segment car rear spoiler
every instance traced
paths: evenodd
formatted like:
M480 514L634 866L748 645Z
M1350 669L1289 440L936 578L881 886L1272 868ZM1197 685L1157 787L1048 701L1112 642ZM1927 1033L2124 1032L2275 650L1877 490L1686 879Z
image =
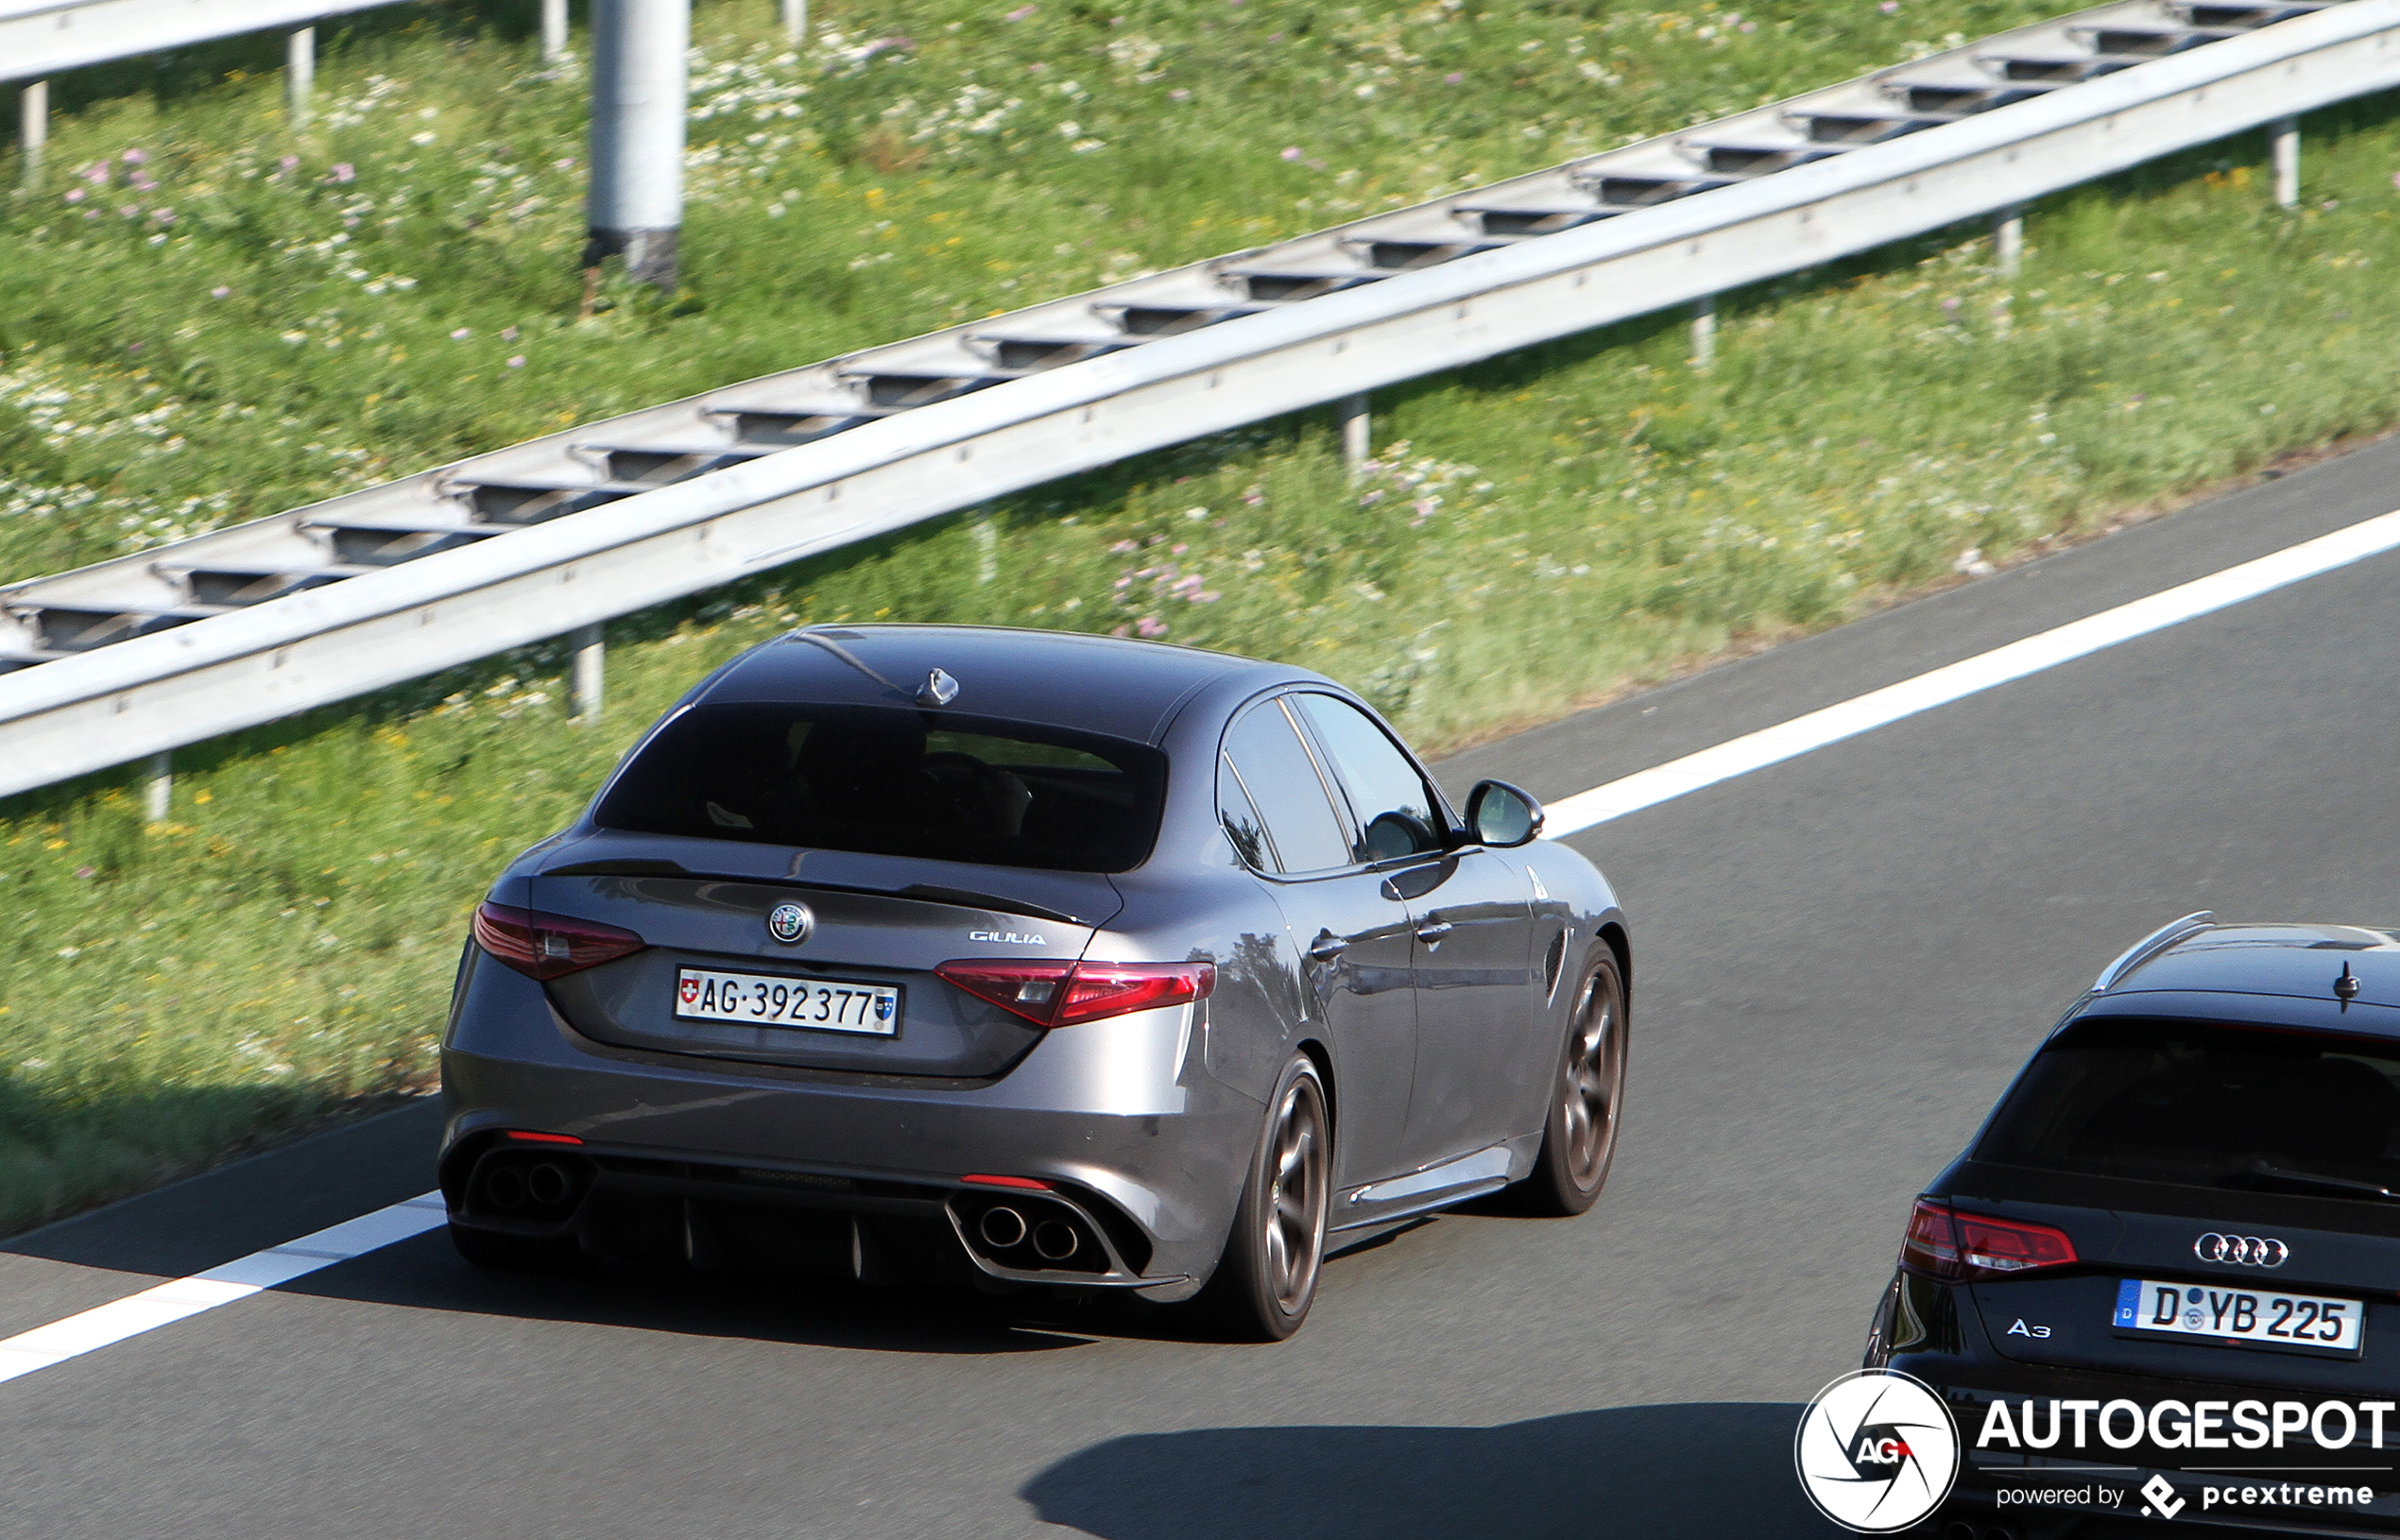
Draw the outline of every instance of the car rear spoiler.
M2214 912L2201 911L2176 919L2136 943L2101 970L2092 986L2091 993L2103 993L2141 965L2167 949L2215 925Z

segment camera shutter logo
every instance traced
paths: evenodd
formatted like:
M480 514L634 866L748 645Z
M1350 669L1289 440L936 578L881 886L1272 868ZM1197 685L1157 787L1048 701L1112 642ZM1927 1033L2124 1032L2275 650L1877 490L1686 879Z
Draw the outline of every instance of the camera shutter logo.
M1935 1393L1914 1377L1889 1370L1857 1370L1828 1384L1812 1401L1801 1419L1794 1445L1795 1467L1804 1491L1824 1515L1853 1532L1881 1534L1908 1529L1933 1512L1950 1493L1961 1464L1961 1441L1952 1412Z
M2263 1267L2270 1269L2281 1267L2290 1255L2289 1247L2282 1240L2207 1232L2194 1241L2193 1252L2198 1258L2206 1262Z
M794 901L776 905L766 917L766 928L771 938L780 943L796 945L805 940L813 930L814 920L812 913L805 905Z

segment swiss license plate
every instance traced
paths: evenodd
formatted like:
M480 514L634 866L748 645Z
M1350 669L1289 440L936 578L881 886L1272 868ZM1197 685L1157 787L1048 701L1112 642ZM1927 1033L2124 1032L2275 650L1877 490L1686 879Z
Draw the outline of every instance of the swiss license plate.
M890 1036L898 1034L900 992L897 987L832 980L682 968L678 970L675 1013L678 1018L726 1021Z
M2136 1279L2121 1280L2111 1325L2118 1331L2193 1338L2215 1344L2359 1355L2363 1338L2363 1302L2284 1293L2245 1288Z

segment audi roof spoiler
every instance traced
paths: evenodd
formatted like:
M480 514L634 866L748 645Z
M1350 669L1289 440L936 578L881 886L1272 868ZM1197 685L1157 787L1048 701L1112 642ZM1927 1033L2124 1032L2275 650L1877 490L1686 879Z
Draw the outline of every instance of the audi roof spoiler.
M2099 974L2091 989L2091 993L2103 993L2152 957L2186 939L2213 926L2216 919L2212 911L2201 911L2176 919L2129 948Z

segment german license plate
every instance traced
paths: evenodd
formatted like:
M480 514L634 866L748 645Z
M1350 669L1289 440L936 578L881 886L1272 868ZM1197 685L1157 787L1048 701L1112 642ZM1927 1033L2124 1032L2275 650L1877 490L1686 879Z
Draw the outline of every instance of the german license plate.
M2237 1287L2220 1287L2142 1279L2122 1279L2111 1325L2118 1331L2193 1338L2215 1344L2359 1355L2363 1338L2363 1302L2291 1294Z
M805 977L756 975L691 968L678 969L675 1013L678 1018L726 1021L890 1036L898 1034L900 992L897 987Z

